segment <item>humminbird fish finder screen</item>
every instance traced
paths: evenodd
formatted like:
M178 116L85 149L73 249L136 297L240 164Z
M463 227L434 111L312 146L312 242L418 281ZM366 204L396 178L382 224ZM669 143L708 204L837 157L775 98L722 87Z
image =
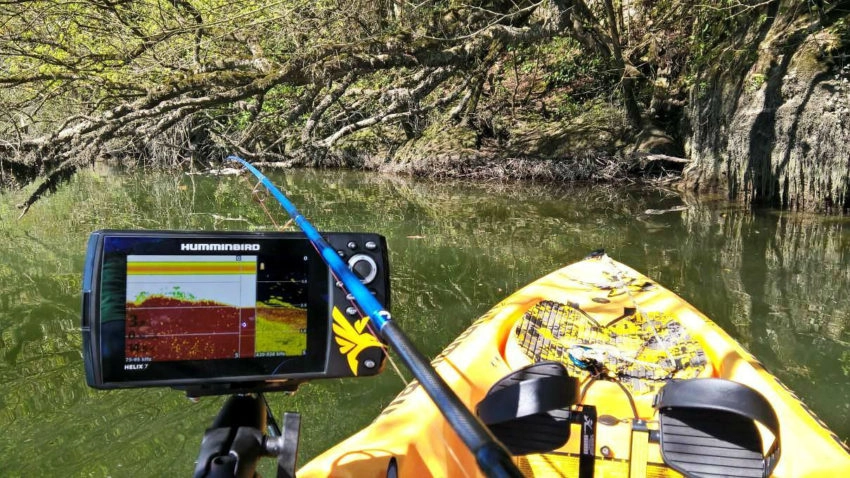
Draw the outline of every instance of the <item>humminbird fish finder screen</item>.
M313 378L377 373L383 361L383 350L361 350L362 357L343 357L345 351L334 345L329 333L336 319L342 329L353 322L333 302L340 295L322 258L302 234L194 233L134 231L96 231L90 238L84 276L82 323L88 384L98 388L107 388L163 385L180 386ZM377 240L365 241L377 246L361 254L375 269L386 268L384 238L374 235ZM385 273L375 284L382 295L389 293ZM360 243L346 239L348 245Z
M185 255L134 255L126 257L125 335L124 354L131 363L281 356L303 356L307 354L308 256L282 258L289 264L284 268L267 258L260 261L257 255L241 254L199 256Z

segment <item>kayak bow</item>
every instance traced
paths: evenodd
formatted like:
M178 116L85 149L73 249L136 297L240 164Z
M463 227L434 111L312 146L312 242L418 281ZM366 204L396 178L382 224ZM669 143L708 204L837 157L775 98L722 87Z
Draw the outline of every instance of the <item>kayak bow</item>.
M475 409L514 454L513 461L526 476L587 476L624 477L661 476L849 476L850 458L847 448L810 410L731 337L688 303L648 278L600 253L545 276L506 298L468 328L432 362L433 367L469 409ZM474 457L464 449L416 381L404 389L369 426L309 462L299 472L300 477L477 476Z

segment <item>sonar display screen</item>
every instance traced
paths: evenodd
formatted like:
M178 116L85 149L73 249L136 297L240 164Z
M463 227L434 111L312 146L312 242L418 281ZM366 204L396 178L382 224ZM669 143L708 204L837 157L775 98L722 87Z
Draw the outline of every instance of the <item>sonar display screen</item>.
M305 355L307 350L308 292L308 271L306 261L299 267L288 264L284 273L276 273L274 264L268 264L254 255L128 255L126 265L126 313L124 351L127 362L181 361Z

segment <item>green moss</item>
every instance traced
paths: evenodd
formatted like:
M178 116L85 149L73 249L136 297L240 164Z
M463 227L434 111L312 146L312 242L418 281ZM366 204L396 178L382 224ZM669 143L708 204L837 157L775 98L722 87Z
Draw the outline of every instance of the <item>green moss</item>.
M763 86L766 81L766 75L759 73L754 73L748 77L747 82L746 90L751 93L759 90Z
M443 158L450 161L458 161L460 157L467 158L475 155L479 140L477 132L470 127L453 124L447 119L433 121L431 125L423 131L420 137L406 142L394 154L394 161L399 164L407 164L433 158Z
M622 112L610 103L596 100L572 105L572 115L557 122L539 115L527 115L514 120L510 132L510 147L516 154L536 157L563 158L591 150L610 150L626 129Z
M445 124L445 122L435 121L422 133L421 138L416 141L421 142L431 143L436 146L445 146L456 149L475 148L477 143L477 135L475 131L468 127L464 126Z
M824 63L822 54L817 42L811 36L798 50L792 59L790 67L802 79L806 81L810 80L827 69L827 65Z

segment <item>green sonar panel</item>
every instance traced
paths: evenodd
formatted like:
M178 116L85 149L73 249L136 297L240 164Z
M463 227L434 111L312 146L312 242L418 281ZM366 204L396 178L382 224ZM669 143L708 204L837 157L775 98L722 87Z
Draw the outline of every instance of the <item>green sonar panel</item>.
M532 361L554 360L564 363L571 376L584 378L591 374L601 378L605 377L616 378L635 395L654 394L671 378L684 379L697 377L705 368L707 360L704 351L697 341L691 338L683 327L673 316L658 312L642 313L629 309L623 317L604 327L583 311L575 307L551 301L541 301L526 312L515 331L520 347Z

